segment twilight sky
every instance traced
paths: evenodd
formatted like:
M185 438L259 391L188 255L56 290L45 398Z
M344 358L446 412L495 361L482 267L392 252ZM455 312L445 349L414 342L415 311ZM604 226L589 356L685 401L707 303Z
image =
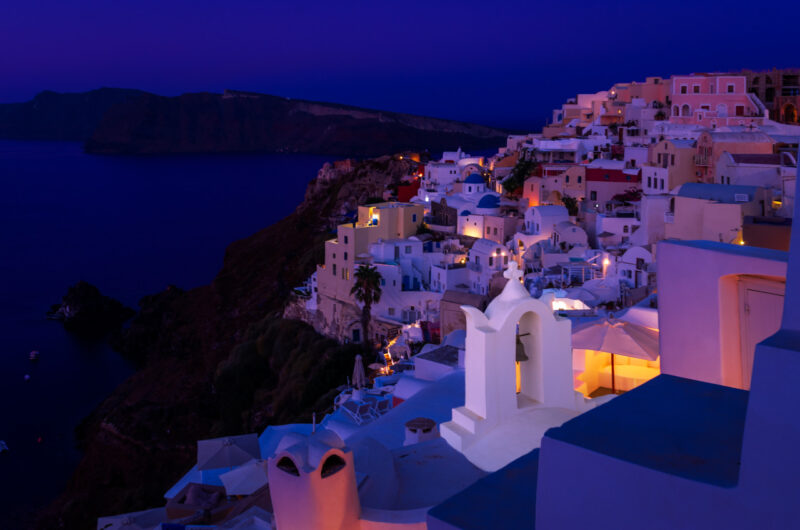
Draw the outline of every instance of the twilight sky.
M24 101L42 90L79 91L105 86L138 88L165 95L232 88L521 128L539 127L552 108L574 93L605 90L615 81L643 80L645 76L732 69L800 66L800 39L792 29L800 17L800 1L773 4L762 10L756 2L740 0L719 1L581 0L557 1L401 1L163 0L4 0L0 13L0 102Z

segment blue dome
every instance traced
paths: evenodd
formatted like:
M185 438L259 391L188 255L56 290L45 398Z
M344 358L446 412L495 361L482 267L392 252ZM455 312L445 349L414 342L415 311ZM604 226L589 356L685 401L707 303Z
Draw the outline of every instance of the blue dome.
M477 205L478 208L482 208L491 209L499 207L499 198L494 195L487 194L483 196L480 200Z
M476 173L472 173L466 178L464 182L468 184L485 184L483 177Z
M463 210L462 212L461 210L460 216L467 216L471 214L472 213L468 210Z

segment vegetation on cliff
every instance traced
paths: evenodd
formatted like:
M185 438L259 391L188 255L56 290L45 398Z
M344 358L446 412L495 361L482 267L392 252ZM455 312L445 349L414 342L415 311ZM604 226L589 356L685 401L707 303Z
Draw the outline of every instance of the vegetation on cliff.
M323 244L334 228L358 202L382 192L412 170L413 162L384 157L357 163L353 169L338 170L327 164L309 185L304 202L290 216L228 247L222 269L210 285L186 291L172 287L141 300L139 310L118 345L122 352L137 359L142 368L120 386L79 426L78 437L85 454L63 494L38 517L38 528L91 528L98 516L138 510L163 504L163 493L194 464L197 439L262 430L267 424L309 419L312 412L322 413L331 403L330 389L343 383L353 367L355 347L341 346L317 334L306 324L279 319L291 288L305 280L322 257Z

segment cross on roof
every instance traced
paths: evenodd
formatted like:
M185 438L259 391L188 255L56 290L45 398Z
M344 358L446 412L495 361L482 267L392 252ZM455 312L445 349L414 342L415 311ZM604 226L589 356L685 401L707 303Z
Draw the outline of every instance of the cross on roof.
M519 270L516 261L510 261L508 268L504 271L503 276L509 280L515 279L518 281L523 275L522 271Z

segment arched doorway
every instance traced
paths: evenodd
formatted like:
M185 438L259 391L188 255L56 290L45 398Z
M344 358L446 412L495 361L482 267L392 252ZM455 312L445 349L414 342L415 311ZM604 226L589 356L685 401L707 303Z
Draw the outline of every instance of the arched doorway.
M798 112L796 107L792 103L787 103L782 109L781 114L785 123L797 123L798 119Z

